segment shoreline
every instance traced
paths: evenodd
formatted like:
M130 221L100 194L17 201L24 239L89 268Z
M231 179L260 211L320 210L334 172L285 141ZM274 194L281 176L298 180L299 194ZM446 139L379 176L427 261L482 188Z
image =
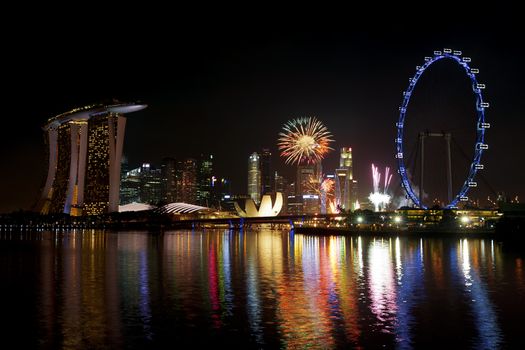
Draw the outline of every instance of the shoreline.
M439 237L462 238L502 238L502 235L493 230L472 229L468 230L433 229L416 229L412 230L402 229L385 229L377 230L348 228L349 227L341 228L304 227L297 227L294 229L295 233L327 236L334 235L357 236L357 235L370 236L384 236L388 237L393 236L402 236L411 237L415 236L422 237Z

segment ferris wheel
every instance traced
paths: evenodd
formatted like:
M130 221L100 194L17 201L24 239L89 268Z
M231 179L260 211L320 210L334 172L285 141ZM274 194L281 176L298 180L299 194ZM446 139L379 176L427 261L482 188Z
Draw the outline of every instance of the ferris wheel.
M427 209L422 200L423 186L423 160L421 166L421 182L419 190L419 197L415 192L408 177L407 169L405 164L403 143L404 135L404 124L411 96L418 81L424 72L434 63L441 60L450 60L456 63L462 67L472 83L472 90L476 98L476 139L474 147L474 154L467 177L458 193L452 198L451 191L450 147L449 142L448 152L449 166L447 175L449 179L449 202L445 208L455 208L460 201L468 201L467 193L471 187L477 187L477 182L474 181L475 176L478 171L484 169L484 165L481 162L481 157L484 150L488 149L488 145L484 141L486 129L490 128L490 124L485 122L485 109L489 107L489 103L485 102L482 95L482 90L485 89L485 84L477 83L476 74L480 73L478 69L470 67L471 58L462 56L462 52L445 48L441 51L435 51L433 56L425 57L423 66L416 66L416 72L413 77L409 79L409 84L407 89L403 93L403 101L399 109L399 118L396 124L397 132L397 136L395 141L398 172L401 178L401 183L407 195L418 208ZM442 136L450 139L450 134L442 133L419 134L423 137L428 136Z

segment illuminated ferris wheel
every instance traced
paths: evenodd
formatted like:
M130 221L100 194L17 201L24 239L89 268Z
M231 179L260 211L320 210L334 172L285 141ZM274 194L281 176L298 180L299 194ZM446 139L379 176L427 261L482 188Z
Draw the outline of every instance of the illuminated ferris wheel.
M468 57L462 57L462 52L449 49L443 49L443 51L435 51L433 56L425 57L424 64L416 67L416 72L413 77L409 79L409 84L407 90L403 92L403 101L399 109L400 112L398 122L396 123L397 131L397 136L395 142L397 163L402 185L407 195L418 208L428 209L422 202L423 184L424 152L421 153L421 180L419 191L419 197L415 192L408 177L406 165L405 165L403 144L405 119L408 109L410 99L414 89L418 81L427 68L437 61L448 59L463 67L472 84L472 90L476 98L476 139L474 147L474 154L467 177L458 193L452 198L452 180L450 154L450 133L420 133L420 147L422 148L424 144L424 138L431 136L443 136L448 142L447 154L448 156L448 167L447 171L449 199L449 203L445 208L452 208L456 207L458 202L463 201L468 201L467 193L471 187L477 187L477 182L473 181L478 170L482 170L484 166L481 162L481 157L484 150L488 149L488 145L484 141L485 133L486 129L490 128L490 124L485 122L485 109L489 107L489 103L483 101L482 91L486 86L477 82L476 75L480 71L469 66L471 59Z

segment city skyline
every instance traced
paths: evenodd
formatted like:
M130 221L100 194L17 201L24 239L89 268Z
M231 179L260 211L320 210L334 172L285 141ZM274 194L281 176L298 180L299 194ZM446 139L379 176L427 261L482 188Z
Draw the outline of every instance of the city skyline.
M41 128L48 118L70 108L113 98L146 102L151 107L128 118L124 150L131 164L146 162L160 164L163 157L187 158L203 153L214 153L216 174L231 178L234 193L243 193L246 186L246 158L253 152L267 147L272 154L272 168L290 180L294 178L295 167L287 166L279 159L276 144L280 128L287 120L311 115L319 118L332 132L336 141L332 148L352 147L354 151L354 177L360 181L359 193L362 198L371 188L369 169L371 163L395 168L394 148L395 126L403 91L416 66L436 49L447 47L460 50L472 59L480 70L479 80L487 85L485 96L490 103L486 119L493 127L486 136L490 149L484 155L486 167L483 175L494 191L505 191L509 196L525 194L525 184L521 182L522 165L505 159L504 155L511 152L523 126L520 104L524 96L519 61L523 50L518 31L510 24L503 28L505 35L484 30L459 31L455 28L432 33L415 34L406 40L398 40L402 30L396 29L389 33L369 33L353 30L345 31L266 33L260 32L250 33L250 42L243 41L241 36L228 36L223 33L210 34L197 48L194 40L201 39L198 33L179 42L177 60L163 48L151 45L152 57L143 61L145 54L130 57L128 62L92 60L80 57L76 63L65 60L47 61L43 53L40 59L50 64L50 71L31 66L21 73L22 77L8 75L8 81L18 86L18 79L30 82L33 89L27 96L32 102L24 112L28 118L10 118L2 131L2 148L9 171L3 172L0 183L3 198L0 213L34 206L45 177L45 149ZM468 117L474 108L468 85L453 65L444 64L428 71L428 77L415 91L414 109L406 117L412 121L419 115L425 128L438 128L449 125L458 130L475 127ZM336 169L339 155L333 151L322 164L324 169ZM92 73L93 82L75 83L71 72ZM116 83L101 87L94 82L112 73ZM59 87L48 93L41 88L53 76ZM491 191L480 181L479 197L482 198ZM464 148L471 147L470 135L466 135ZM464 170L460 163L456 168L460 178ZM154 57L160 58L158 66L152 67ZM399 180L393 177L392 188L398 186ZM128 75L135 68L136 74Z

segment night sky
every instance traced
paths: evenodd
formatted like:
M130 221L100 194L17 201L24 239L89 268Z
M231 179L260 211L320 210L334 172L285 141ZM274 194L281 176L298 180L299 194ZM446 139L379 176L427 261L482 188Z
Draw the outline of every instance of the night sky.
M435 50L445 47L460 50L472 59L472 67L479 68L478 81L486 84L485 99L491 104L485 116L492 126L486 138L490 148L484 155L484 180L471 197L485 198L496 190L525 199L523 148L523 104L525 97L523 64L524 50L523 30L511 19L503 25L481 27L465 23L436 27L421 25L417 28L405 25L369 30L361 26L327 29L323 26L299 26L292 30L229 26L197 30L197 25L145 25L133 27L127 21L107 30L90 31L68 24L66 36L64 27L45 28L28 37L6 40L3 52L4 68L3 85L6 90L1 132L0 212L29 209L37 199L47 171L42 127L47 119L75 107L113 98L123 101L139 100L150 105L146 110L128 115L124 152L133 166L146 161L159 165L162 157L196 157L202 153L213 153L217 176L231 178L235 193L246 193L247 159L250 153L267 146L272 150L274 168L293 180L294 167L285 165L278 156L276 141L282 125L289 119L304 116L318 116L335 136L335 149L323 164L326 173L336 167L339 146L352 146L354 153L354 167L362 198L371 190L370 164L395 167L394 152L395 125L403 91L418 65ZM460 68L449 61L438 63L427 71L418 85L407 118L407 148L415 141L414 134L421 130L450 130L467 153L472 154L475 122L474 101L468 80ZM437 140L428 148L435 156L429 172L441 174L428 181L431 197L444 194L443 148ZM453 165L456 191L468 166L458 156ZM394 176L392 187L397 188L400 181Z

